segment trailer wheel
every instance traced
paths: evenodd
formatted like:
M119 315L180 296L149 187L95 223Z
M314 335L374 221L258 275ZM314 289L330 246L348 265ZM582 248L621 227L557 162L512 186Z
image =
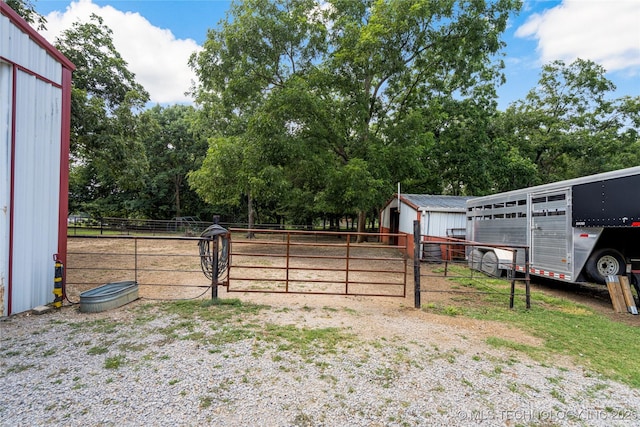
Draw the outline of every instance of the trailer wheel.
M477 271L481 271L483 253L481 250L477 249L473 249L470 255L469 260L469 264L470 268Z
M481 270L485 273L491 276L495 277L499 277L499 271L498 258L494 251L487 251L482 257Z
M592 254L586 264L586 271L588 276L594 281L601 284L605 284L607 276L624 274L626 270L625 266L626 266L624 257L618 251L611 249L600 249Z

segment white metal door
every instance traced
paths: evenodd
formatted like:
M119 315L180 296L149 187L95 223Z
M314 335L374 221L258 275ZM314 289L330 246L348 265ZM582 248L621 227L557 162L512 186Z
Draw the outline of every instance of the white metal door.
M546 272L558 272L567 273L571 271L571 237L569 219L570 193L568 189L564 189L552 192L531 194L530 205L531 245L530 255L532 268L542 270Z

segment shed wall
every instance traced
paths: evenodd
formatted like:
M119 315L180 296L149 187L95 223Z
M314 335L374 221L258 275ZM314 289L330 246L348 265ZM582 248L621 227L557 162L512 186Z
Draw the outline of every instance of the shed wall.
M28 310L53 300L54 254L64 262L66 258L66 214L67 210L69 137L71 74L75 67L5 3L0 1L0 315L7 315Z
M400 211L399 232L411 235L413 235L413 225L414 221L419 220L419 215L417 210L412 207L401 201L400 205Z
M397 199L393 199L381 210L380 215L380 224L381 230L389 230L391 226L391 217L390 212L392 208L397 208L398 204Z
M12 67L0 60L0 315L7 312L7 294L9 267L9 236L10 180L11 162L10 147L10 126L12 98L11 86L11 73Z
M421 221L422 233L423 235L443 237L447 237L450 230L455 229L466 229L466 214L463 212L439 212L427 211L422 213Z
M430 210L424 207L425 211L420 212L414 207L407 204L402 201L400 203L399 228L398 232L413 235L413 222L420 219L421 225L421 234L426 235L443 237L447 237L447 232L452 229L466 229L466 214L464 211L456 212L452 211ZM380 218L382 230L389 230L390 226L390 211L398 206L398 202L394 199L382 210Z
M15 144L13 190L12 235L12 312L21 312L52 301L53 273L53 254L57 253L58 243L59 195L60 186L61 114L62 90L19 70L17 74L15 109Z
M60 62L45 50L30 37L30 35L22 31L18 26L14 25L7 16L0 14L0 57L5 58L7 62L18 64L23 68L46 79L59 85L62 85L62 68Z

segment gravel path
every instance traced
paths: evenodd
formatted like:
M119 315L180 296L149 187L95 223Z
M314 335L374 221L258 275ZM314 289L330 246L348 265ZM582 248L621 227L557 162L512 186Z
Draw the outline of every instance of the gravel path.
M266 305L255 310L216 306L196 310L188 317L168 304L140 301L104 313L84 314L71 306L41 316L15 316L0 322L0 426L68 425L73 426L183 426L205 425L228 426L393 426L466 425L640 426L640 391L599 377L564 360L541 364L519 353L488 347L485 338L496 334L531 344L535 339L482 321L458 326L455 321L408 308L403 302L344 298L325 301L309 297L283 301L276 296L259 300Z

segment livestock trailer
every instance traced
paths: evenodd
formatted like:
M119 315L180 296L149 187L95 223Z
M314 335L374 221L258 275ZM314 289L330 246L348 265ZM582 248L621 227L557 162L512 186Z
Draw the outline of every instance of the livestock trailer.
M604 283L608 275L631 275L636 284L640 275L640 166L507 192L467 200L467 239L478 244L468 255L472 266L483 266L482 270L497 275L512 269L513 251L482 247L482 243L509 246L529 246L529 273L567 282L589 282ZM525 249L517 249L516 260L516 270L525 272Z

